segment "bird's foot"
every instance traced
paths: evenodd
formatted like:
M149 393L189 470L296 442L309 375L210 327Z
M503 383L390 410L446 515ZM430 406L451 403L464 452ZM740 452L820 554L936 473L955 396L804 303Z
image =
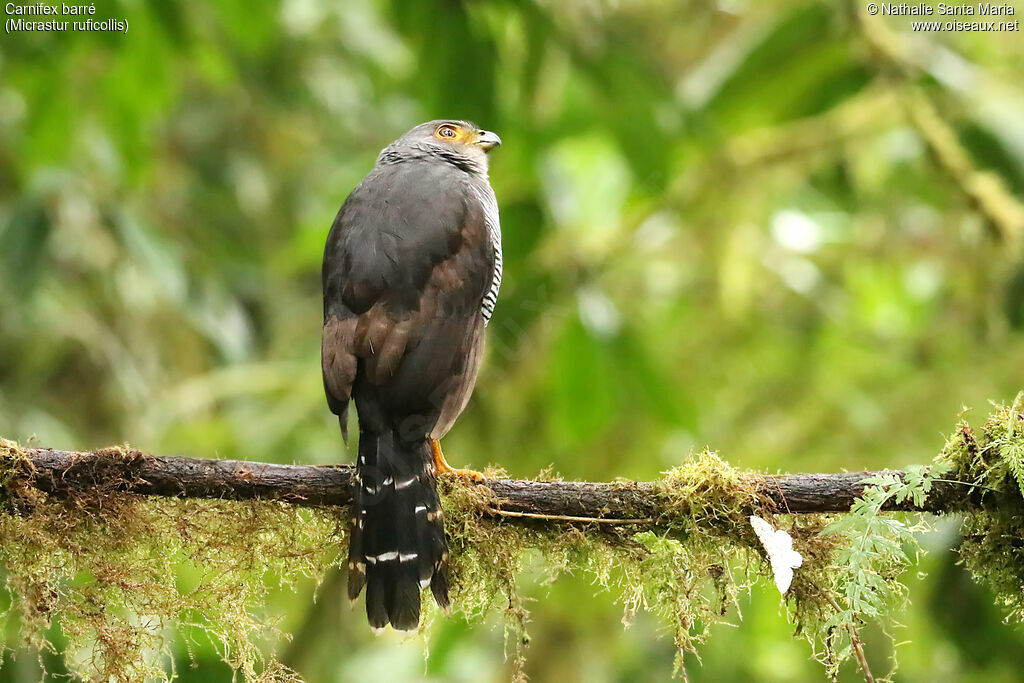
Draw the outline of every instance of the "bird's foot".
M429 439L430 446L434 464L435 472L438 475L450 474L459 477L466 478L478 483L482 482L486 479L483 474L475 470L454 468L447 463L444 457L439 441L435 439Z

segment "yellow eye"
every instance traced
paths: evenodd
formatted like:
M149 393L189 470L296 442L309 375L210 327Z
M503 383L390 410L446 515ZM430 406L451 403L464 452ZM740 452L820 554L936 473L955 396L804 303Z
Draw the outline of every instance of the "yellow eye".
M435 131L435 136L442 139L454 140L459 136L457 131L452 125L442 125Z

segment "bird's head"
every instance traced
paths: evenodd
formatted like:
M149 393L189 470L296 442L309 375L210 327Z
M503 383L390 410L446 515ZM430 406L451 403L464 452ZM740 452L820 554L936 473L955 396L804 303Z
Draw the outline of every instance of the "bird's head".
M434 157L461 167L487 174L487 153L501 144L501 138L492 132L481 129L471 122L459 120L434 120L416 126L383 150L378 162L399 161L412 158Z

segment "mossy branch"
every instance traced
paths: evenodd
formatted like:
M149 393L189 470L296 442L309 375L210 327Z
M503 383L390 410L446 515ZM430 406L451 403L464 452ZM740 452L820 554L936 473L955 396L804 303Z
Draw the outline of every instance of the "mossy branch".
M118 448L79 452L22 447L21 453L32 466L25 471L24 483L57 497L68 497L99 490L178 498L282 501L301 506L344 506L350 503L355 470L350 466L310 466L150 455L133 450ZM662 483L621 481L607 483L490 478L482 485L492 493L481 498L485 514L504 517L509 522L539 523L580 522L657 526L671 511L666 509ZM866 471L823 474L743 475L748 480L743 488L754 492L750 509L767 507L781 513L847 512L866 487L863 481L883 473ZM887 510L942 512L961 509L981 501L974 487L968 482L945 480L935 482L931 493L920 508L911 501L888 502ZM887 473L901 478L901 472Z
M584 573L622 604L627 624L639 609L652 611L671 625L679 664L710 636L713 625L729 620L740 593L775 570L749 520L756 513L787 532L803 560L784 596L787 614L833 677L845 659L855 658L871 680L859 634L866 622L882 622L906 605L908 588L901 582L919 550L917 535L929 527L926 516L882 511L962 512L963 537L956 551L973 574L992 588L1012 619L1024 621L1024 568L1017 545L1024 534L1024 391L1011 406L998 405L979 431L961 421L932 465L893 472L770 475L734 468L710 451L696 453L655 481L602 483L512 480L495 471L483 486L446 478L441 481L443 511L449 540L453 609L470 618L503 611L507 642L517 676L523 671L527 613L516 583L528 556L550 581L563 574ZM294 683L300 678L265 649L283 636L262 613L271 585L296 586L311 579L317 583L344 563L352 471L348 466L318 467L156 456L125 448L80 452L28 448L0 439L0 558L11 608L1 618L17 618L23 643L44 650L55 624L66 639L64 662L85 680L167 680L175 629L189 644L204 636L246 681ZM190 584L181 584L183 567L202 569Z

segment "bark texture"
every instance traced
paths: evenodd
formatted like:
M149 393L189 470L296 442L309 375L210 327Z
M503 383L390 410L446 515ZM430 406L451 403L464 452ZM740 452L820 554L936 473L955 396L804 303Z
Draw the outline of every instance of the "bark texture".
M59 498L99 491L116 491L153 496L245 500L254 499L282 501L303 506L344 506L350 503L355 471L349 466L308 466L151 455L116 448L85 452L25 448L21 450L34 464L24 474L25 483ZM654 524L662 513L657 485L650 482L623 482L609 483L491 479L482 484L494 494L489 511L513 522L517 517L535 523L538 519L585 518L611 523L620 520ZM865 487L860 481L879 472L864 471L827 474L788 474L751 477L763 501L774 506L777 512L800 513L846 512ZM961 482L936 481L922 511L939 512L958 510L981 503L980 492ZM889 509L916 510L909 502Z

